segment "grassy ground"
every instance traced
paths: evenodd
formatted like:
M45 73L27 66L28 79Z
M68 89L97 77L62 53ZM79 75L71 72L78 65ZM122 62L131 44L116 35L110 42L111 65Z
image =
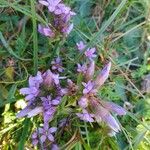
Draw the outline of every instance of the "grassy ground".
M121 124L122 131L114 137L108 137L103 128L87 130L88 125L83 123L84 131L80 126L81 135L85 136L84 140L84 149L90 150L129 150L150 150L150 100L149 96L150 90L150 83L148 76L150 69L150 0L73 0L64 0L78 14L73 18L74 28L69 37L61 39L50 39L42 36L38 33L36 28L38 23L47 23L48 14L43 12L36 1L26 0L0 0L0 108L0 149L4 150L25 149L34 149L31 144L30 137L34 121L33 119L16 119L16 114L20 109L16 102L24 98L19 93L19 89L27 85L27 81L30 74L36 74L37 70L43 71L49 68L53 58L59 55L63 57L63 62L65 66L65 74L71 78L75 78L74 68L77 63L81 61L81 54L76 54L76 42L79 42L80 40L87 41L89 47L94 46L97 48L98 57L96 61L97 68L101 68L108 59L113 63L109 80L103 87L99 93L100 98L112 101L126 108L128 112L126 116L118 118ZM80 150L82 146L81 142L75 140L69 143L68 149ZM66 143L60 140L62 145Z

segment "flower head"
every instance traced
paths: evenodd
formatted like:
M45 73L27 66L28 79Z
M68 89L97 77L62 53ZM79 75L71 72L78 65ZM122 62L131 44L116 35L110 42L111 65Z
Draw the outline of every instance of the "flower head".
M113 116L111 114L111 110L104 106L103 103L105 102L101 103L103 102L98 100L99 99L92 98L89 100L90 104L90 109L94 115L95 118L97 122L101 122L102 121L106 123L113 131L118 132L121 130L120 127L120 126ZM119 106L120 111L121 111L122 108L122 110L123 112L123 110L124 109ZM124 114L122 113L120 114L125 115L125 112Z
M85 74L87 70L87 66L88 65L84 64L83 65L77 64L77 70L80 74L81 73Z
M62 30L61 30L66 36L69 35L69 34L73 29L74 26L73 23L69 25L62 28Z
M95 84L98 89L99 87L100 89L101 85L103 85L107 78L108 78L111 66L111 62L109 62L102 70L102 72L101 70L95 81Z
M84 95L89 94L94 94L98 91L95 89L95 85L94 82L90 81L89 80L86 84L85 82L82 83L84 87L83 92Z
M51 62L52 66L52 70L57 70L59 72L63 72L64 71L62 67L62 62L60 57L58 57Z
M57 128L56 127L52 127L47 129L43 128L38 128L37 131L35 131L32 135L32 139L33 143L32 141L33 145L37 145L39 142L40 141L42 143L46 142L46 140L51 141L49 142L54 142L54 138L53 134L57 131ZM39 136L40 138L41 139L38 138Z
M45 27L39 24L38 27L38 32L45 36L50 37L54 37L55 35L56 34L52 31L53 30L49 28L51 27L46 26L48 27Z
M85 108L88 106L88 99L85 97L81 97L81 98L78 102L79 106L84 109Z
M76 43L77 47L78 50L81 51L82 51L86 46L83 41L78 42L80 43Z
M39 0L39 3L48 7L48 9L50 12L54 12L56 8L61 1L62 0Z
M88 111L84 109L82 113L76 113L76 114L80 119L85 121L88 122L94 122L94 117L93 119L94 115L89 113L88 112Z
M94 75L95 69L95 61L91 60L89 66L88 64L87 70L85 76L86 80L88 81L92 79Z
M96 50L95 48L90 48L92 49L88 48L84 53L87 58L91 59L96 57L98 55L95 54Z

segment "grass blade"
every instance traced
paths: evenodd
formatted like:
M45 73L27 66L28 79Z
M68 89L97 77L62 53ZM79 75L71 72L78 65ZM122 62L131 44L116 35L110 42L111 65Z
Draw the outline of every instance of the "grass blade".
M34 68L34 73L36 74L38 70L38 46L37 31L37 24L36 17L35 2L32 0L31 1L31 10L32 16L33 30L33 44L34 54L33 52L34 56L33 54Z
M90 47L95 44L96 45L99 41L100 43L99 39L100 40L103 33L114 20L117 16L126 3L128 1L126 0L122 0L122 1L114 12L109 19L105 22L100 30L92 37L90 41L87 45L86 48L81 52L83 53L81 53L76 57L75 61L78 62L79 58L80 59L87 48L88 47Z

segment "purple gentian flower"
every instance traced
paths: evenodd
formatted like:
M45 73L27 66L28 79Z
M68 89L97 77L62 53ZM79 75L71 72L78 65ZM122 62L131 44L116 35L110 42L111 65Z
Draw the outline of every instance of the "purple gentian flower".
M88 48L84 53L87 58L91 59L96 57L97 55L95 53L96 49L94 48L90 48L92 49Z
M78 102L79 106L84 109L85 108L88 106L88 99L85 97L81 97L81 98Z
M65 26L62 30L62 31L66 36L69 35L69 34L72 30L74 26L73 23L68 26Z
M102 105L108 110L112 112L117 113L115 114L122 116L120 115L125 115L126 114L126 110L122 107L112 102L102 101L101 100Z
M60 149L57 144L52 144L51 146L51 150L60 150Z
M21 88L20 90L20 94L27 95L25 98L27 101L32 100L34 100L37 96L39 93L39 89L38 89L35 87L31 87L27 88Z
M24 95L28 95L24 98L28 101L29 100L34 100L38 95L40 91L39 92L39 87L40 85L43 81L42 77L41 72L38 72L36 76L34 77L30 76L29 79L29 87L28 88L24 88L20 89L20 93Z
M45 27L39 24L38 27L38 32L45 36L50 37L51 37L51 38L55 36L55 33L51 30L53 29L49 29L51 28L47 26L48 27Z
M95 85L94 82L90 81L86 82L88 83L82 82L82 83L85 88L83 89L83 93L84 95L89 94L94 94L98 91L95 89Z
M56 98L51 101L52 105L56 106L60 103L61 99L60 95L59 97L58 95Z
M40 84L44 81L43 80L41 72L38 71L36 76L34 77L30 76L29 79L29 87L34 87L39 88Z
M57 15L65 15L69 13L71 9L69 8L71 7L67 7L65 4L61 3L59 4L58 4L56 8L54 13Z
M39 3L43 5L47 6L50 12L54 12L56 8L56 7L60 2L62 0L39 0Z
M87 69L87 65L85 64L82 65L78 64L77 65L77 71L80 73L86 74Z
M17 118L20 118L26 116L29 118L33 117L37 115L38 115L38 114L43 112L43 108L39 106L38 106L34 108L31 107L31 106L27 106L17 114Z
M43 112L43 107L39 106L36 107L29 112L27 116L29 118L33 117Z
M52 120L54 115L56 111L56 106L55 108L52 104L51 96L46 96L48 97L41 97L43 107L43 111L44 123L47 123Z
M108 78L111 66L111 62L109 62L102 70L102 72L101 70L98 76L97 75L95 82L96 88L100 88L101 86L102 85L103 85L107 78Z
M92 79L94 75L95 67L95 61L91 60L89 66L88 64L87 70L85 76L86 80L88 81Z
M51 70L48 69L42 76L43 76L43 84L48 87L51 87L53 83L53 76L52 78L53 74L51 71Z
M85 121L88 122L94 122L94 118L93 120L94 114L92 114L88 113L88 111L84 109L82 113L76 113L76 114L80 119Z
M45 127L50 121L52 121L53 118L56 111L56 107L52 107L54 106L50 107L48 108L50 109L44 110L43 114L44 122L45 126L44 124Z
M103 107L103 105L101 105L101 100L100 102L96 99L91 99L89 100L91 108L91 109L94 113L94 118L95 118L97 122L101 122L102 121L106 123L110 128L116 132L119 132L120 131L120 127L116 120L115 119L111 114L107 108Z
M52 66L52 70L57 70L59 72L63 72L64 70L62 67L62 62L60 57L57 57L56 59L51 62Z
M43 143L47 140L51 141L49 142L54 142L54 138L53 133L54 133L58 130L57 129L56 127L52 127L50 128L46 129L48 128L44 129L46 128L38 128L37 131L35 131L32 135L32 142L34 146L38 144L39 142L38 137L41 137L40 138L40 142ZM39 134L39 136L37 135Z
M81 51L82 51L86 46L83 41L78 42L80 43L76 43L77 47L78 50Z
M54 137L52 133L55 133L57 129L56 127L52 127L48 129L49 130L42 128L40 128L38 129L40 136L41 134L40 139L43 144L46 140L47 138L50 142L54 142Z
M38 139L38 135L36 131L34 133L33 131L32 138L32 142L33 146L36 146L38 144L39 140Z
M27 106L23 109L18 113L17 113L16 117L19 118L21 118L25 116L32 110L31 106Z

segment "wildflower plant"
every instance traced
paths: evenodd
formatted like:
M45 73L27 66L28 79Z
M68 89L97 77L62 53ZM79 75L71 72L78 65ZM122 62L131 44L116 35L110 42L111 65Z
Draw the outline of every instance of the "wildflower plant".
M110 149L115 150L130 149L149 150L150 144L149 140L150 136L149 127L150 122L149 99L149 63L149 46L150 36L148 28L149 26L149 0L139 1L129 0L116 1L96 0L32 0L27 1L19 0L0 0L0 71L0 113L0 149L12 150L17 149L21 150L25 149L34 150L93 150Z
M114 115L122 116L126 114L126 110L120 106L112 102L106 101L101 99L97 94L102 86L108 78L110 73L111 67L111 62L106 63L102 70L96 68L95 59L97 56L95 47L91 48L86 48L87 47L81 40L80 42L76 44L77 48L76 53L80 53L85 49L83 61L81 63L83 64L77 64L74 69L74 73L78 75L72 80L66 76L63 76L64 70L62 59L60 56L52 60L51 65L48 70L44 71L38 71L36 76L29 76L28 87L20 89L20 94L25 95L25 99L27 102L27 106L17 114L17 118L26 117L31 118L38 115L41 119L39 121L40 126L36 127L32 134L32 141L33 145L43 149L53 149L53 147L57 149L62 146L58 139L60 138L65 131L65 128L68 127L79 131L79 127L76 125L76 122L81 123L86 122L94 128L95 124L100 125L104 123L108 129L107 136L113 136L121 130L120 125L116 119L115 119ZM69 8L57 1L52 4L51 5L51 1L38 1L42 4L48 7L49 11L58 17L57 15L62 15L58 12L63 11L63 15L69 15L69 20L73 13ZM49 37L52 38L50 29L46 29L40 26L39 32L46 36L47 36L49 32ZM81 77L80 84L77 83L78 77ZM62 16L59 16L59 19L62 19ZM98 74L96 75L95 71L98 71ZM68 24L68 18L67 21Z
M86 121L93 129L96 124L101 126L104 123L109 129L107 133L108 135L113 136L121 130L120 125L113 115L117 115L121 116L126 114L126 110L120 106L114 103L103 100L97 94L102 86L108 78L111 68L111 62L106 63L102 70L96 68L95 59L97 56L97 51L95 47L87 47L84 41L79 41L76 45L76 53L78 54L84 52L83 60L79 63L75 65L74 73L78 76L72 79L68 78L64 72L65 68L61 56L55 57L51 62L48 70L38 71L35 76L30 75L28 82L28 87L22 88L20 90L20 94L24 95L27 103L26 107L17 114L17 118L27 117L28 118L35 118L39 124L35 126L31 137L33 146L36 146L40 149L58 149L63 146L59 141L60 137L66 132L65 128L71 128L69 132L71 132L74 130L78 131L78 136L81 136L77 124L81 124ZM69 22L75 14L70 7L66 6L61 0L39 0L39 3L45 7L52 16L52 22L50 22L51 26L46 26L39 24L38 29L39 33L49 38L56 38L57 35L62 34L65 36L69 35L69 34L73 28L73 24ZM71 136L66 135L69 137L63 139L68 141ZM80 84L78 84L78 77L80 77ZM98 74L94 73L98 71Z

